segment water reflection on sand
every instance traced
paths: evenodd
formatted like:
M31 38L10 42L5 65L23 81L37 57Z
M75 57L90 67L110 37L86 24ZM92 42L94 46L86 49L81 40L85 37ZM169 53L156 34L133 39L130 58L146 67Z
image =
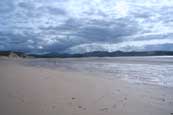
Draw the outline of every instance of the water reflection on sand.
M34 66L39 66L53 68L57 68L61 67L65 68L69 70L92 72L106 74L104 75L109 74L108 78L109 77L110 77L114 79L118 79L127 80L128 82L139 83L144 83L149 84L160 85L169 87L173 87L173 57L165 56L161 56L163 57L124 57L104 58L89 58L59 59L35 59L29 60L23 63L28 64Z

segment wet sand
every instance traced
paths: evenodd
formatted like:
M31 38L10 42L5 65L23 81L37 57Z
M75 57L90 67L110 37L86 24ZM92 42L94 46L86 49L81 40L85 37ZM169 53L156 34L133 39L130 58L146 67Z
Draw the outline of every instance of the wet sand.
M0 115L173 115L173 87L167 87L143 84L132 84L125 81L114 79L105 79L105 74L100 74L88 73L77 71L70 71L64 68L62 69L59 68L55 69L40 67L35 67L24 65L20 63L22 59L2 59L0 62Z

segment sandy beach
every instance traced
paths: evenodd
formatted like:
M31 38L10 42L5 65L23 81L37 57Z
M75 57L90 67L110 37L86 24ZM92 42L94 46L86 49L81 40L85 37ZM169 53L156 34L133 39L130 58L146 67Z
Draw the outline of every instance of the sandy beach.
M154 85L140 84L133 84L126 81L114 79L105 79L105 74L100 74L88 73L77 71L70 71L67 69L54 69L42 67L29 66L19 63L25 59L1 59L0 62L0 115L173 115L173 88Z

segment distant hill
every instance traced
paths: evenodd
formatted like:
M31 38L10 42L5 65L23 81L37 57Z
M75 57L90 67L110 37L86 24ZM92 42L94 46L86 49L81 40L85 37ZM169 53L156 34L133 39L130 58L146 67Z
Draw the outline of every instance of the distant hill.
M39 54L26 54L22 52L4 51L0 51L0 56L10 57L17 58L19 57L24 58L28 57L43 58L70 58L75 57L73 58L88 57L111 57L128 56L173 56L173 51L148 51L136 52L138 51L129 52L117 51L113 52L99 51L91 52L80 54L67 54L55 53Z
M75 58L80 57L111 57L126 56L162 56L166 55L169 56L173 56L173 51L151 51L135 52L136 51L132 52L127 52L117 51L113 52L99 51L94 51L96 52L91 52L80 54L66 54L52 53L42 54L44 55L31 54L31 56L41 58L56 58L54 57L64 58L77 57Z
M22 52L8 51L0 51L0 56L12 58L21 58L19 57L24 58L28 56L26 54Z

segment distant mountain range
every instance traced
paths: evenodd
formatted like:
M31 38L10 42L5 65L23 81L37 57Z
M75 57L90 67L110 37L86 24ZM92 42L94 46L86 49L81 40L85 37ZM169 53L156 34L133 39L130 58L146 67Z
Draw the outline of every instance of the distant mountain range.
M117 51L113 52L99 51L91 52L80 54L70 54L54 53L38 54L27 54L22 52L8 51L0 51L0 56L11 57L20 57L25 58L29 57L40 58L70 58L75 57L73 58L88 57L111 57L128 56L173 56L173 51L145 51L139 52L135 51L129 52Z

